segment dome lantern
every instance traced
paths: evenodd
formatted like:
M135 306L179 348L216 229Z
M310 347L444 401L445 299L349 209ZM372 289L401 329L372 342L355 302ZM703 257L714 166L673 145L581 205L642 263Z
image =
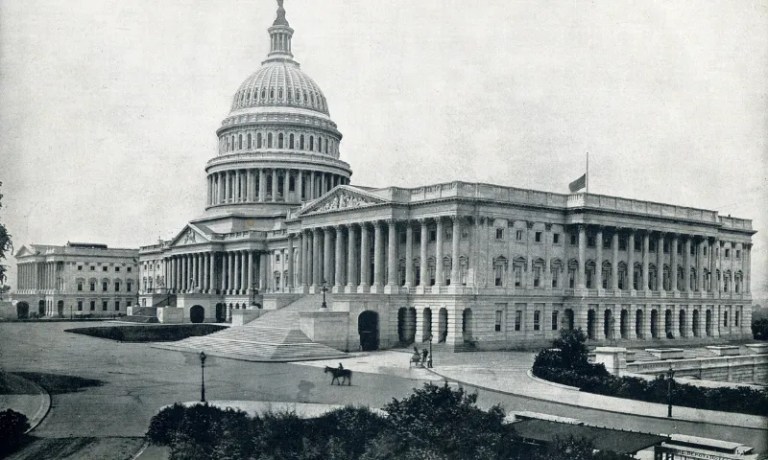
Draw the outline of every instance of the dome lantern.
M285 10L283 7L283 0L277 0L278 5L277 16L272 26L268 29L271 39L270 51L268 55L268 60L279 59L284 59L291 60L293 56L291 50L291 40L294 30L290 27L285 15Z

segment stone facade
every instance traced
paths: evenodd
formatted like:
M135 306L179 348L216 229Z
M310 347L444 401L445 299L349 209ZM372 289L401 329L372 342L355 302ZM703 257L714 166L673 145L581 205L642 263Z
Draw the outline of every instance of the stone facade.
M353 349L432 340L454 350L469 347L492 349L538 345L548 342L563 328L583 328L593 342L674 341L701 341L748 336L751 315L750 260L752 226L749 220L720 216L714 211L586 193L560 194L477 183L453 182L414 188L373 188L350 185L350 166L338 159L341 135L329 117L326 98L292 58L290 43L292 33L281 7L271 29L272 49L262 68L245 81L234 97L232 111L218 131L220 151L206 166L208 193L205 214L191 221L173 240L141 248L141 278L165 280L142 285L142 306L184 306L187 322L195 305L204 310L195 320L227 321L237 309L276 308L327 288L331 294L332 320L306 314L302 321L308 333L336 346L343 342ZM323 324L335 324L331 339Z
M68 243L64 246L31 244L21 247L15 256L18 264L17 288L13 300L18 316L36 315L53 317L86 316L111 316L125 315L128 308L136 304L138 291L138 249L113 249L101 244Z

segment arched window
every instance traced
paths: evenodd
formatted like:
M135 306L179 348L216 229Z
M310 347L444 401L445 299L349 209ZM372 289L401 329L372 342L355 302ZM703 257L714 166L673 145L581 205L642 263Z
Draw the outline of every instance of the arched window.
M586 277L586 288L591 289L595 288L595 281L596 265L594 261L590 260L586 262L586 272L585 270Z
M294 135L292 132L289 136L289 149L294 149Z
M273 137L271 132L267 134L267 148L272 148L272 137Z
M571 289L575 288L577 272L578 270L578 261L575 259L571 259L568 263L568 287Z
M627 282L628 273L627 268L627 263L623 262L619 262L618 269L618 289L623 290L629 289Z
M275 95L274 90L275 89L271 89L270 92L270 100L273 100Z
M261 149L262 147L262 135L259 131L256 136L257 148Z
M461 256L459 259L459 284L466 287L467 281L467 277L469 262L468 258L465 256Z
M250 149L252 148L252 136L249 132L247 135L247 148Z
M552 288L556 288L560 287L560 275L563 270L563 262L559 259L553 259L551 262L551 280L552 280L551 284Z
M508 264L507 260L504 256L500 256L493 259L494 282L494 286L501 287L505 286L505 275L508 268Z
M303 101L305 104L308 103L308 96L306 91L304 91L303 94Z
M302 150L304 150L305 146L305 139L303 133L302 135L301 133L299 142L300 144L299 149Z
M443 273L443 278L444 276L443 284L447 286L451 284L451 282L452 260L450 256L444 256L442 265Z
M544 260L539 258L533 262L533 288L540 288L544 287L543 284L542 277L544 272L545 264Z
M261 94L261 99L262 101L266 99L266 90L264 89L262 89Z
M328 139L325 139L324 146L324 153L328 154L329 153L328 144Z
M314 151L314 136L310 136L309 141L309 149L310 151Z
M284 136L283 133L279 133L278 136L278 148L282 149L283 147Z
M281 100L283 99L283 91L281 87L279 90L278 88L278 99Z
M242 150L243 146L243 139L242 134L239 134L238 137L238 149L241 150Z
M601 287L604 289L610 289L611 287L612 264L608 261L604 261L602 265L601 280Z
M523 272L525 272L527 264L525 258L519 257L513 260L513 265L514 283L514 287L526 287L523 280Z
M431 286L435 285L435 259L433 258L429 258L428 261L427 272L428 270L428 285Z
M310 93L310 99L311 105L315 106L315 100L314 93Z

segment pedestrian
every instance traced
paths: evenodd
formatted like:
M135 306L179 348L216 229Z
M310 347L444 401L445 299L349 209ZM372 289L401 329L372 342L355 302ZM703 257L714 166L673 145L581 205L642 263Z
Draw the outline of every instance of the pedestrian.
M428 350L425 347L422 352L422 358L421 363L422 367L426 367L427 365L427 358L429 354Z

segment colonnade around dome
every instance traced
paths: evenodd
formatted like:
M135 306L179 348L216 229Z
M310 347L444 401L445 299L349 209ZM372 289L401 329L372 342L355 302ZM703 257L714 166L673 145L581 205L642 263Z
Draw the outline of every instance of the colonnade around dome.
M290 203L294 204L315 199L325 194L338 185L348 184L348 178L343 175L303 169L275 168L249 168L210 173L208 179L207 206L211 207L219 205L257 203Z

